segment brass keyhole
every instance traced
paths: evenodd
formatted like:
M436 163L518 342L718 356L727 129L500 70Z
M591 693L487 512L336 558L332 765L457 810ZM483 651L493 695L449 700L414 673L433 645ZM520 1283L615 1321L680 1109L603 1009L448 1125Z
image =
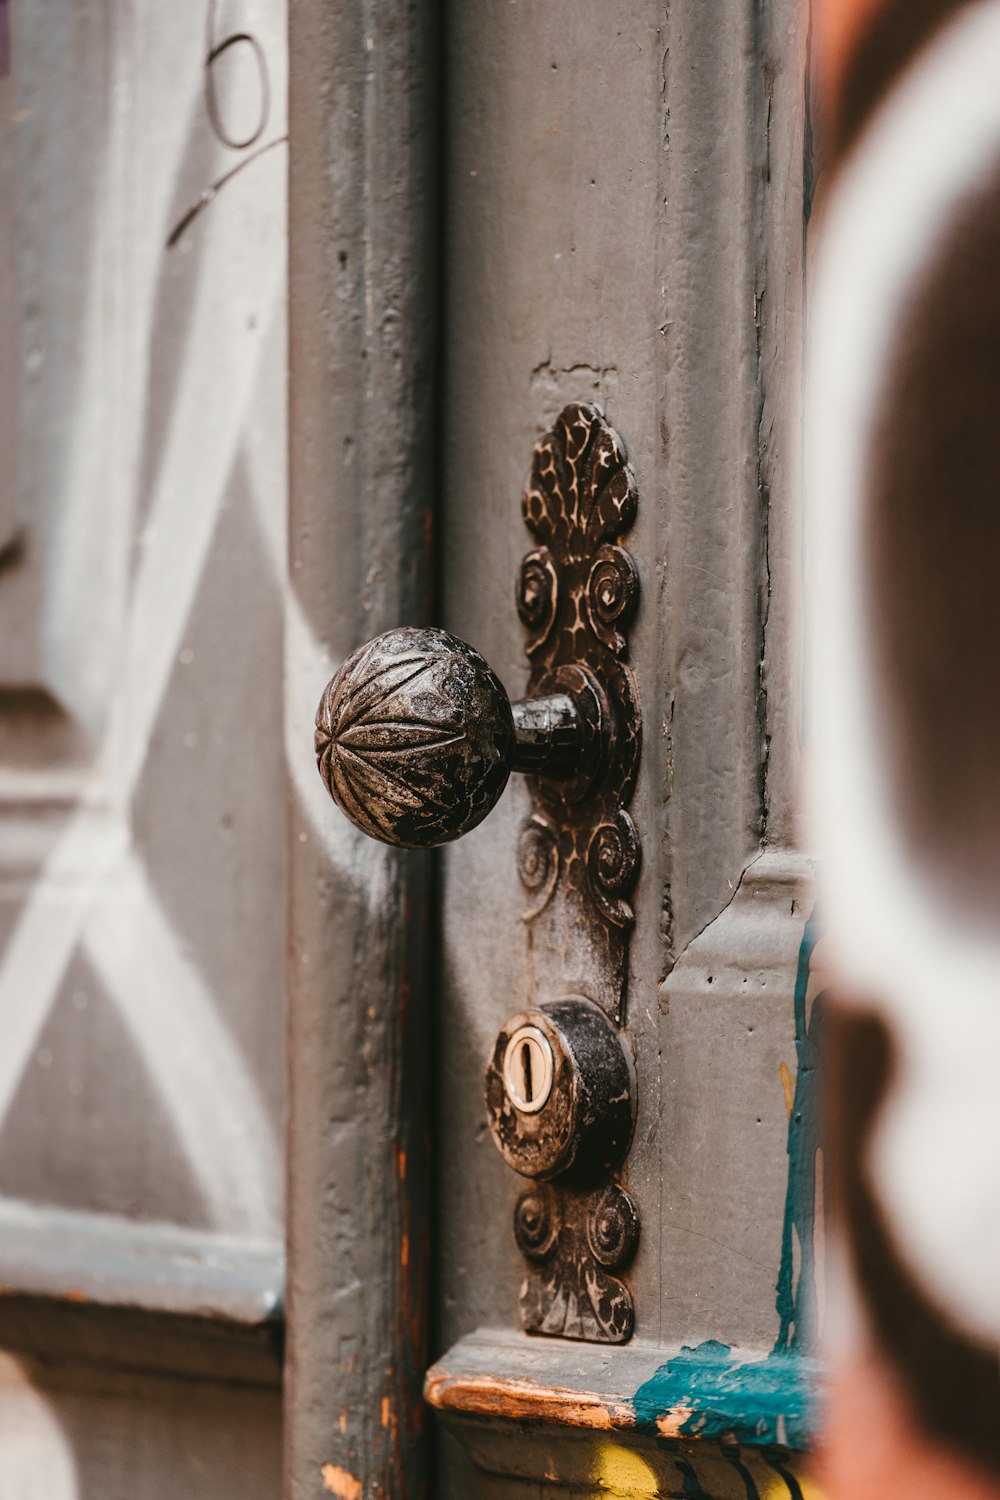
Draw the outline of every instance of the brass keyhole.
M509 1040L504 1057L504 1082L508 1096L516 1109L523 1113L530 1114L539 1111L548 1100L553 1083L554 1061L551 1045L541 1029L530 1025L519 1028Z

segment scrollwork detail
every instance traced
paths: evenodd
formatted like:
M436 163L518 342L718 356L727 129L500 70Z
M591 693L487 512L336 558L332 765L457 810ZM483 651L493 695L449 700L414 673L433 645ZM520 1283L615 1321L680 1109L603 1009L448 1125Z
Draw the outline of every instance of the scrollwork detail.
M639 1217L633 1201L623 1189L612 1183L594 1200L590 1208L587 1221L588 1244L595 1259L602 1265L612 1269L626 1263L634 1252L639 1236Z
M518 846L518 868L521 881L532 900L522 915L522 921L530 922L540 914L549 903L559 878L560 864L558 833L551 823L539 813L535 813L523 825Z
M521 1194L516 1203L514 1215L514 1231L517 1244L527 1258L537 1263L542 1263L550 1257L557 1244L561 1221L557 1196L547 1184L534 1184Z
M619 1275L635 1251L639 1233L639 1217L629 1194L612 1182L594 1191L562 1188L556 1200L556 1189L535 1184L520 1197L515 1214L515 1229L520 1247L533 1263L520 1289L521 1325L529 1332L609 1344L624 1343L631 1335L635 1319L631 1292ZM521 1241L522 1204L531 1224L531 1249Z
M528 553L522 561L518 576L516 591L516 605L519 617L530 633L525 649L531 657L543 646L549 637L556 619L558 604L558 576L553 559L547 548L541 548Z
M609 649L620 657L626 651L627 641L622 631L633 617L639 593L638 576L633 559L622 547L604 543L596 553L587 578L584 597L588 620L595 635Z
M612 819L603 821L594 830L587 849L587 869L595 902L603 915L618 928L628 928L634 920L633 909L625 897L632 887L638 874L640 855L639 838L632 819L626 811L619 809Z

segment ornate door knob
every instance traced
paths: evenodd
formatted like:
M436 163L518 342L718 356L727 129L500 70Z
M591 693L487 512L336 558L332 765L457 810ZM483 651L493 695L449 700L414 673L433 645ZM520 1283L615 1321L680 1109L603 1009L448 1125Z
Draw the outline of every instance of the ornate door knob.
M479 824L499 799L512 770L580 784L566 789L582 796L601 769L609 712L598 679L582 665L566 665L554 675L553 692L512 704L495 673L477 651L443 629L402 627L387 632L354 651L324 690L317 715L316 750L321 775L334 801L360 830L387 843L406 848L428 848L459 837Z

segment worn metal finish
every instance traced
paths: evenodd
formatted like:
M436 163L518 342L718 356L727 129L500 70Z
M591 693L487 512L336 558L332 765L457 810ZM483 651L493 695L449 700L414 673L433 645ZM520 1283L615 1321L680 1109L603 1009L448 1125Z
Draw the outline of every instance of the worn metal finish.
M639 838L626 808L635 787L641 738L638 698L627 658L627 631L639 599L635 563L616 540L634 521L638 490L620 438L595 406L573 403L564 408L553 427L535 446L530 480L523 500L524 520L540 545L522 559L516 590L518 612L527 632L526 648L531 666L528 695L541 697L567 688L588 705L603 748L601 758L569 780L532 779L532 813L523 826L518 854L521 879L531 898L524 919L532 924L532 949L555 957L574 945L588 981L587 992L618 1022L623 1017L628 933L634 917L628 898L639 870Z
M333 800L358 828L372 837L401 848L429 848L459 837L476 827L496 804L512 770L585 784L601 772L609 754L608 712L594 675L578 665L560 675L561 691L511 705L497 676L474 648L441 629L402 627L386 632L351 654L325 688L317 713L315 743L320 774Z
M325 689L317 715L315 743L320 772L331 796L357 827L371 836L403 848L431 847L460 836L476 826L492 808L507 783L513 758L514 726L508 696L490 667L474 649L441 630L404 628L386 632L351 655Z
M623 1034L594 1002L575 996L548 1003L539 1009L518 1013L500 1031L484 1078L487 1119L500 1153L511 1167L526 1177L550 1180L556 1178L589 1184L602 1174L620 1165L627 1152L635 1120L634 1066ZM511 1052L520 1036L534 1031L552 1056L551 1082L544 1100L526 1107L510 1089Z
M628 1286L613 1273L627 1267L639 1240L639 1214L627 1191L609 1181L595 1190L536 1183L519 1197L514 1212L515 1237L522 1252L532 1265L521 1287L519 1303L522 1326L528 1332L602 1343L618 1344L629 1340L634 1326L634 1305Z

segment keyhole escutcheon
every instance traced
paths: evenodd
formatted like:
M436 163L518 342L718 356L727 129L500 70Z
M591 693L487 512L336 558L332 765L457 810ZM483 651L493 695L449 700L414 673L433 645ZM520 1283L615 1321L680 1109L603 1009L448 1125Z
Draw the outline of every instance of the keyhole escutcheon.
M535 1026L527 1025L519 1028L510 1038L505 1052L503 1071L505 1087L510 1101L519 1112L526 1114L535 1113L542 1109L551 1094L554 1071L554 1059L551 1045L545 1035Z

